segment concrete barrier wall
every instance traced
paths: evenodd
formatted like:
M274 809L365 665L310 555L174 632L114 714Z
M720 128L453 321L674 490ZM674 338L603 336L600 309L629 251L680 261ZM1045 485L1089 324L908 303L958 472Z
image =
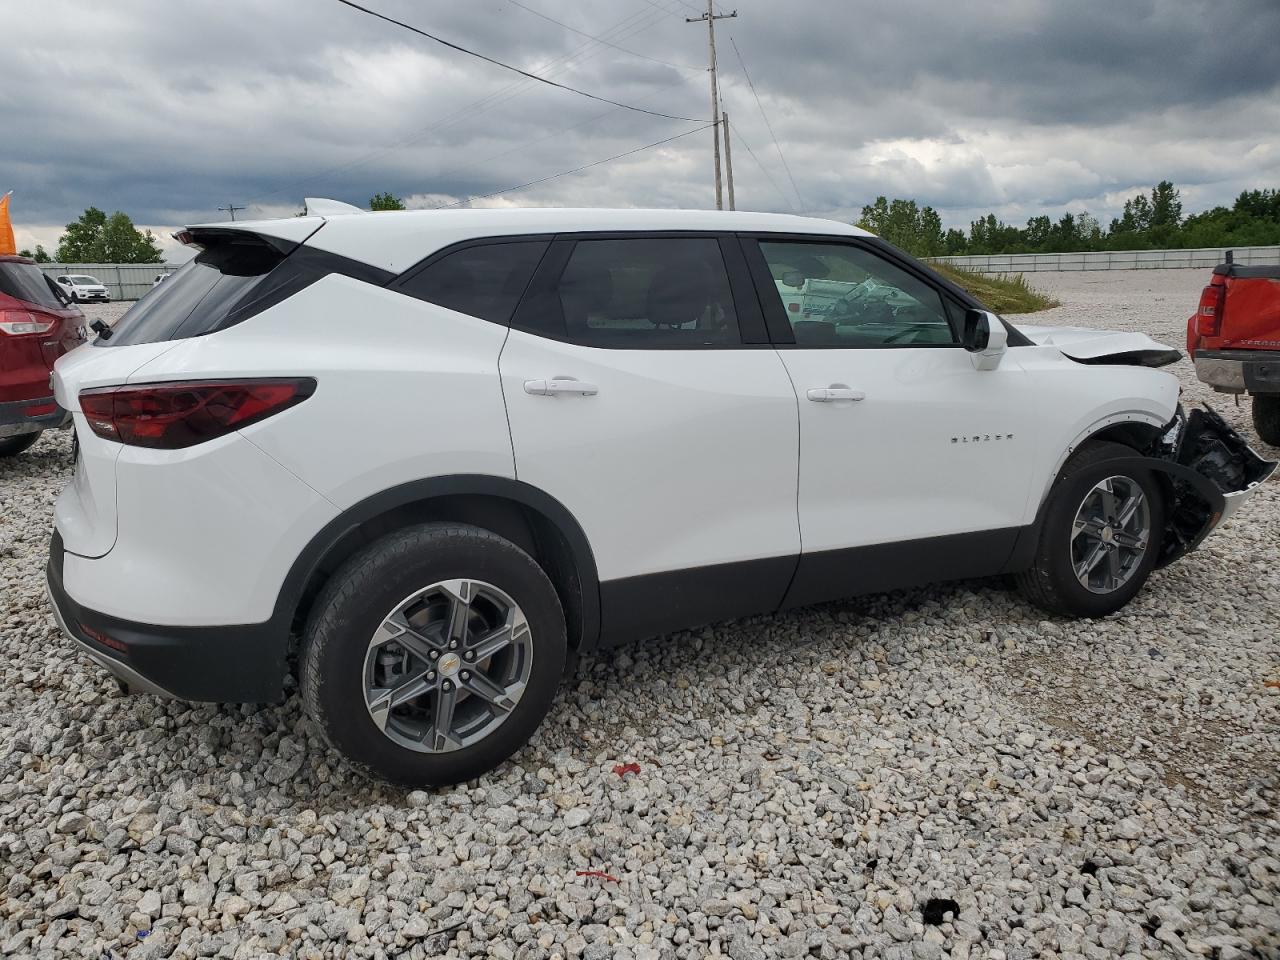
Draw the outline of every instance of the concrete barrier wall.
M931 259L983 273L1025 273L1045 271L1075 271L1187 268L1211 268L1223 262L1228 249L1233 250L1235 262L1244 265L1280 264L1280 246L1178 249L1174 250L1111 251L1051 254L1012 254L940 257Z
M172 273L178 266L167 264L55 264L40 264L44 273L52 279L67 274L92 276L107 285L112 300L136 300L150 290L157 275Z

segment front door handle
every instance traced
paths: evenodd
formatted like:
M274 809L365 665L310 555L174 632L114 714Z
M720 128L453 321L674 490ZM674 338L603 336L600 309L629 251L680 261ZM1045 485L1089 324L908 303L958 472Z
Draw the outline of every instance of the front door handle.
M816 402L832 402L844 400L849 401L860 401L865 399L865 392L854 390L842 384L833 384L823 388L812 388L807 391L808 400Z
M596 385L571 378L563 378L544 379L524 381L524 386L525 393L536 396L554 396L564 394L587 396L593 396L598 394L599 390Z

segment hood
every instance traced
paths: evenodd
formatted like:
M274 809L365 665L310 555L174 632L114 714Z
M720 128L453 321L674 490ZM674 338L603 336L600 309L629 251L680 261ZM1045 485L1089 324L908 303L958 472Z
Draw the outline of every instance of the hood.
M1082 363L1132 365L1158 367L1177 362L1182 356L1181 352L1140 332L1109 331L1078 327L1053 327L1019 324L1017 329L1038 345L1055 347L1068 357Z

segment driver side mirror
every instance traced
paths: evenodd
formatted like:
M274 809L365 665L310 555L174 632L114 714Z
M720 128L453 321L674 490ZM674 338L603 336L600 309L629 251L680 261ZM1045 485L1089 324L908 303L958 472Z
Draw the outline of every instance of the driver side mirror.
M1007 347L1007 329L997 316L988 311L972 309L965 312L963 346L970 354L975 370L996 370Z

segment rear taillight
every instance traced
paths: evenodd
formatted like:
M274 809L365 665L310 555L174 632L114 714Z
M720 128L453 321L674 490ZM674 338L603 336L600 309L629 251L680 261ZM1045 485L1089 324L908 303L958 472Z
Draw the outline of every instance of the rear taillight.
M215 438L273 415L299 403L314 392L317 382L311 378L275 378L255 380L189 381L91 389L79 393L80 405L90 427L97 436L130 445L164 449L184 448Z
M46 320L26 311L14 310L0 310L0 333L12 336L46 334L57 325L57 320Z
M1220 334L1225 307L1226 287L1220 277L1215 276L1213 281L1203 289L1196 317L1196 333L1203 337L1216 337Z

